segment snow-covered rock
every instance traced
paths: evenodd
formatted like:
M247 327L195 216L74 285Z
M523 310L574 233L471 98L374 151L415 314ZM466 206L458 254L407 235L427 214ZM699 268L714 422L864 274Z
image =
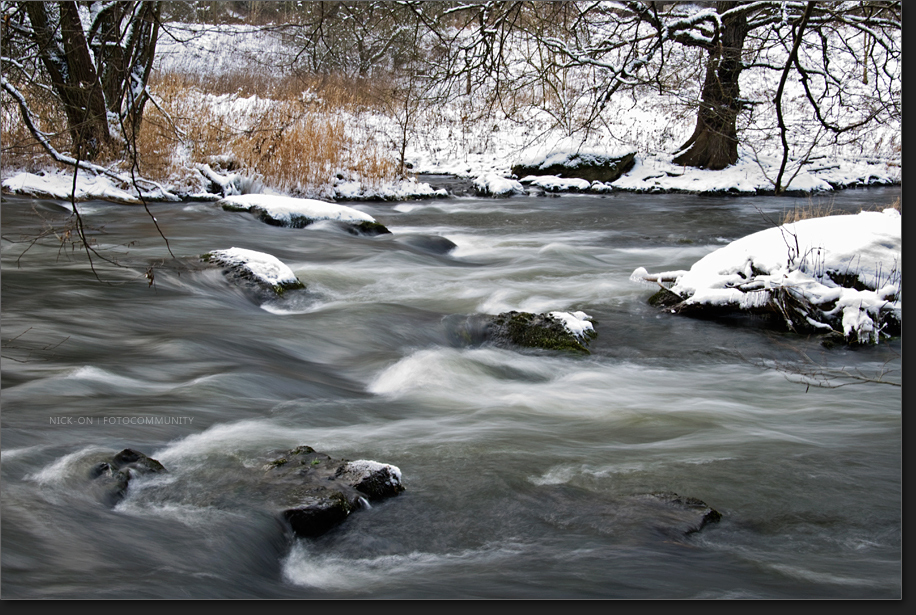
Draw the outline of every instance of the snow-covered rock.
M230 211L247 211L270 225L301 228L318 221L329 220L344 223L355 232L359 232L370 235L389 233L388 229L379 223L371 216L352 207L311 199L303 199L276 195L260 194L231 195L216 203Z
M398 467L369 460L348 461L336 471L336 478L343 481L364 494L371 500L396 495L404 490L401 471Z
M883 211L807 219L751 234L709 254L694 264L689 270L650 275L641 267L630 278L659 282L675 280L667 292L674 295L662 303L676 313L703 314L737 311L770 314L784 321L790 330L841 334L848 342L877 343L881 337L898 333L902 322L901 214L890 208Z
M551 176L560 176L566 178L577 178L591 182L598 181L606 183L614 181L633 167L636 151L630 148L618 148L614 149L591 147L559 147L550 150L536 149L529 150L522 154L518 162L512 166L512 173L519 177L530 175Z
M519 180L521 184L529 184L549 192L581 192L588 191L591 187L593 182L583 179L573 177L569 178L564 178L554 175L537 176L535 175L528 175Z
M486 196L505 197L517 194L526 194L526 190L519 181L506 178L494 173L486 173L476 178L474 181L475 190L479 196Z
M272 255L265 253L247 249L233 247L225 250L216 250L203 255L202 260L224 267L227 273L237 278L255 283L260 287L269 289L280 295L287 290L300 289L305 287L289 267Z

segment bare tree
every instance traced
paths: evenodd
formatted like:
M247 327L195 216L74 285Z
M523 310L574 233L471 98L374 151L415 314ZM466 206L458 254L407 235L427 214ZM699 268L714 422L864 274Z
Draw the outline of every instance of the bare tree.
M106 152L118 154L124 141L138 132L148 96L147 85L155 53L161 7L159 2L62 2L4 2L3 11L4 48L2 56L3 88L21 108L23 115L35 115L23 91L52 95L63 110L75 158L93 161ZM33 136L44 146L48 145L42 136L33 131Z

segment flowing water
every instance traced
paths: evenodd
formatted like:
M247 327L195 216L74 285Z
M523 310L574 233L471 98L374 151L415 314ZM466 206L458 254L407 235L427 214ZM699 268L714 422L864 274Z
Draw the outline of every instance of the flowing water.
M68 222L63 202L2 197L2 588L4 597L143 598L466 598L896 598L901 596L901 388L878 382L823 389L790 382L784 370L805 367L803 353L823 369L845 369L900 382L900 340L862 348L823 348L817 340L772 330L755 321L704 322L659 312L645 302L655 289L628 278L640 265L651 272L683 269L721 245L762 228L806 199L617 194L352 204L388 226L394 235L358 238L328 223L301 229L277 228L208 203L152 204L175 260L141 208L94 201L79 206L99 251L122 267L95 258L96 280L83 253L47 232ZM238 478L262 466L272 453L302 444L339 458L375 460L399 466L407 491L352 514L345 523L318 539L296 539ZM590 356L513 349L463 342L459 326L469 314L582 309L598 322ZM309 289L270 302L251 294L197 261L201 253L232 246L269 252L288 264ZM147 453L167 466L168 474L134 480L124 501L109 509L86 492L83 469L88 460L129 447ZM703 500L722 514L722 520L688 536L666 530L643 510L626 505L635 494L674 492ZM814 201L852 212L893 201L900 188L846 191ZM430 240L446 236L458 247L443 255ZM142 274L155 264L153 285Z

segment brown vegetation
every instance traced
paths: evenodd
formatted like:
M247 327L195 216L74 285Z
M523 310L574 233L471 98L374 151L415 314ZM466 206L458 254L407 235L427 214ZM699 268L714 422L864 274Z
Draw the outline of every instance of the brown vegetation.
M277 189L304 194L318 193L337 175L358 179L371 185L393 178L397 171L395 161L374 137L364 130L357 134L354 120L374 103L364 89L331 77L304 79L290 78L282 79L256 74L210 78L185 74L167 73L154 75L150 85L159 106L149 106L138 141L141 172L146 176L179 183L195 162L217 164L225 170L240 171Z

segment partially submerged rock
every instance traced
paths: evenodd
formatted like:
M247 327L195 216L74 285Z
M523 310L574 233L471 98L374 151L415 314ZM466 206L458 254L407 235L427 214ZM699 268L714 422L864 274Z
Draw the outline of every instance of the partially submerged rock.
M227 211L245 211L251 213L261 220L271 225L295 228L302 228L319 221L327 220L341 223L352 234L376 235L390 233L386 227L378 222L370 215L348 206L311 199L305 199L263 194L231 195L217 202Z
M305 288L304 284L295 276L291 269L274 256L266 253L234 247L226 250L215 250L200 256L203 261L223 267L224 274L231 279L252 284L262 289L281 295L286 291Z
M719 522L722 517L720 513L701 500L693 497L685 497L673 492L660 492L631 496L633 501L645 504L648 508L653 509L650 517L656 528L664 532L686 535L698 532L709 524Z
M160 462L132 449L125 449L106 460L99 462L91 468L89 475L93 488L105 504L113 506L125 497L130 482L134 477L152 474L167 472Z
M490 334L495 340L525 347L578 352L588 354L587 345L596 335L591 318L583 312L552 312L544 314L511 311L495 316L490 327Z
M576 150L558 149L542 153L534 153L525 157L511 168L511 172L517 177L536 176L558 176L564 178L577 178L591 182L609 183L615 181L634 166L636 152L602 152L593 148Z
M672 492L637 493L624 495L591 490L569 483L543 485L525 495L549 523L565 531L578 532L592 532L614 536L623 544L644 544L663 540L667 542L684 542L691 536L720 521L723 516L703 501L693 497L685 497Z
M352 512L369 506L369 502L392 497L404 491L401 472L396 466L369 460L334 459L305 445L279 454L261 468L242 467L231 472L231 483L216 482L215 493L208 493L207 485L194 487L195 496L208 505L225 506L241 502L235 498L222 499L219 495L220 490L243 491L248 495L240 501L249 500L284 520L299 537L320 536L345 521ZM167 472L161 463L133 449L126 449L110 457L104 457L89 470L90 486L107 505L114 506L126 496L131 479L139 476ZM180 480L156 488L156 496L165 502L184 490Z
M364 506L364 502L387 498L398 494L404 490L401 480L401 472L397 467L368 460L336 460L307 446L298 446L265 465L264 480L273 487L277 499L275 506L297 535L305 537L314 537L325 533L342 522L354 511Z
M526 312L510 311L495 316L489 315L471 315L452 325L451 335L456 343L462 344L493 343L499 346L533 348L566 351L589 354L587 346L597 335L592 318L583 312L554 312L537 314Z
M437 235L419 235L399 234L393 241L410 247L422 252L441 255L449 253L457 247L457 244L445 237Z

